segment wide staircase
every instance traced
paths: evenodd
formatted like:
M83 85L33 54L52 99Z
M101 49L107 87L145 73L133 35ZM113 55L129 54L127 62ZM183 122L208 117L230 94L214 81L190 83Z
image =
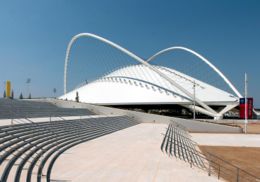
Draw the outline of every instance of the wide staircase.
M161 145L161 150L165 152L169 155L174 156L183 160L191 164L191 165L195 165L201 168L205 168L205 164L203 160L199 157L199 153L197 149L196 148L196 144L195 142L191 140L191 137L188 131L182 126L174 122L169 124L166 132L165 136Z
M93 114L93 113L86 109L76 108L64 108L58 107L55 105L51 103L38 101L22 100L10 99L0 99L0 119L5 119L26 118L32 118L47 117L74 116L90 115Z
M19 182L28 181L39 182L43 180L46 181L50 181L52 168L57 158L63 153L70 148L81 143L127 128L139 124L126 116L117 116L113 117L107 117L91 118L79 120L63 121L47 122L23 124L4 126L0 127L0 156L1 154L0 165L1 182L12 181Z
M161 150L170 156L173 156L186 162L189 163L190 167L197 167L207 172L209 176L213 175L225 181L244 182L244 181L253 182L260 182L259 178L231 163L217 156L210 153L201 153L197 145L197 143L192 140L190 135L186 128L179 123L172 121L168 126L161 145Z

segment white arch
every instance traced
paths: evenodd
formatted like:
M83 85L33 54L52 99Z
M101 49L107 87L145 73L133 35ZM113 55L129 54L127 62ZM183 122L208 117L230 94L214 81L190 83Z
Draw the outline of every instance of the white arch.
M239 92L234 86L222 72L208 60L204 57L198 53L188 48L180 46L173 46L175 47L170 47L162 50L158 52L149 58L147 61L148 62L152 61L154 59L160 55L170 51L177 50L183 50L188 52L194 55L199 58L204 62L218 74L227 84L234 92L240 99L242 96Z
M78 38L83 37L90 37L101 41L119 50L128 55L140 63L141 63L149 68L158 74L176 87L189 97L192 99L193 99L193 94L192 94L177 83L169 77L157 69L141 58L131 52L120 46L102 37L98 36L94 34L88 33L81 33L76 35L70 40L66 52L65 62L64 73L64 94L66 94L67 90L67 68L69 60L70 55L70 51L73 44ZM215 111L206 104L199 99L197 98L196 97L195 101L209 112L216 116L218 115L216 111Z
M116 44L102 37L98 36L94 34L88 33L82 33L75 35L70 41L67 48L66 53L65 61L64 74L64 94L66 94L67 90L67 68L69 60L70 52L72 46L75 41L81 37L90 37L101 41L119 50L128 55L139 62L143 64L148 64L145 61L131 52Z

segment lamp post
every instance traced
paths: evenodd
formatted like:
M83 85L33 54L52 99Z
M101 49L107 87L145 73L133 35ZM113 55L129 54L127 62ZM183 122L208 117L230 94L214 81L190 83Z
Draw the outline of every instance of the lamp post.
M27 78L26 82L27 86L28 98L30 97L30 88L31 78Z
M248 124L247 116L248 112L247 111L248 108L247 103L248 105L247 100L247 93L248 95L247 90L247 86L248 82L247 78L247 74L245 72L245 116L244 129L245 127L244 132L247 133L247 122Z
M194 79L193 86L193 118L195 121L196 117L196 109L195 111L196 104L195 100L196 100L195 96L196 92L196 89L195 91L196 88L195 89L196 86L195 80Z

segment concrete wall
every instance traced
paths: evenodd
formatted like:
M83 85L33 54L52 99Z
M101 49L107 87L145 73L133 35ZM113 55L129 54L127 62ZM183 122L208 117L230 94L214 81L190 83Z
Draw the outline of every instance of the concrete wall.
M204 119L199 121L202 121L214 123L229 124L244 124L245 120L243 119L228 119L216 120L212 120L211 120ZM260 123L260 120L258 119L248 119L248 123L250 124L251 123Z
M69 101L57 100L51 99L46 100L49 101L55 104L60 107L75 108L86 108L93 112L98 114L113 115L126 115L140 122L145 123L169 123L172 121L179 123L185 127L191 132L195 132L220 133L241 133L242 129L238 127L235 127L224 125L214 123L210 123L201 121L197 121L172 117L164 116L159 115L133 111L113 108L101 106L93 105L84 103L80 103Z

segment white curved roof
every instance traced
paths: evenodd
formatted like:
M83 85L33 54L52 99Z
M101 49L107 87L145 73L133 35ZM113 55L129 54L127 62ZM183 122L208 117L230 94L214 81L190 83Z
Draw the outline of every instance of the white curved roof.
M62 99L75 100L76 92L78 92L80 101L83 102L95 104L112 105L118 104L122 105L127 104L191 104L192 100L180 90L149 68L144 65L131 65L119 69L95 81L74 90L60 97ZM155 67L168 76L184 88L191 93L193 93L194 80L196 84L195 92L196 97L207 104L220 105L225 105L228 103L238 102L238 98L234 95L201 81L182 73L170 68L159 66L152 66Z

